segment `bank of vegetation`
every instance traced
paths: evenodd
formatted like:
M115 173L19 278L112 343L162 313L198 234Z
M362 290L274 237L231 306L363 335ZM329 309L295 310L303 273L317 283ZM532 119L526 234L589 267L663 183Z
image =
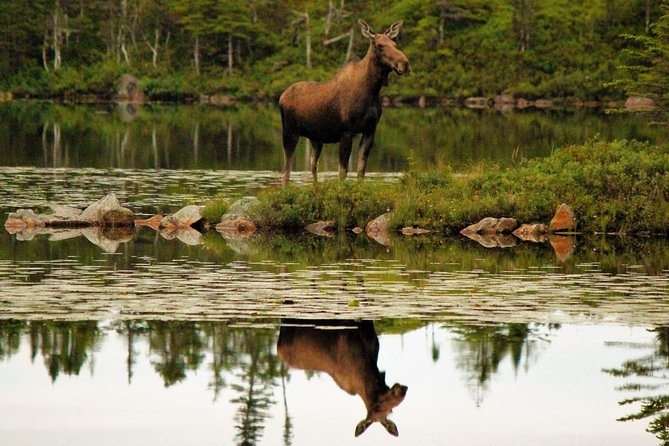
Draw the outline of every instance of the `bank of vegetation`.
M591 142L565 147L545 158L523 161L514 166L502 168L491 164L480 164L458 173L445 169L419 172L410 169L398 182L365 181L361 182L355 180L322 182L315 186L295 186L265 190L258 195L259 202L253 211L253 217L260 227L268 230L299 231L307 224L320 220L333 220L339 229L362 227L370 220L392 210L391 226L396 229L408 226L415 226L445 233L454 233L486 217L512 217L523 223L539 222L548 223L560 203L568 203L576 213L578 231L590 233L599 232L669 234L669 148L631 141ZM213 220L219 217L226 207L220 200L214 200L207 206L206 215Z
M63 0L22 2L0 0L0 90L11 91L17 96L50 97L113 96L116 82L123 73L134 72L150 99L192 99L201 94L217 94L249 99L274 98L289 84L299 79L324 79L345 61L363 55L368 44L360 34L355 20L364 16L379 32L399 18L406 22L399 41L414 67L413 79L394 81L386 91L388 95L410 97L423 95L443 97L493 96L502 93L528 98L577 98L585 100L619 97L627 92L652 93L661 97L666 90L665 57L667 18L663 0L458 0L440 1L416 0L293 0L282 2L262 0L92 0L73 2Z

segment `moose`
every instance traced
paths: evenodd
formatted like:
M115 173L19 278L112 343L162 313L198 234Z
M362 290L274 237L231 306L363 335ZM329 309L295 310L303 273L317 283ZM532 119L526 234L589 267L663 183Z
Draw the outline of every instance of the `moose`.
M327 372L340 388L352 395L359 395L364 402L367 412L366 417L356 425L355 437L362 434L373 422L378 422L393 436L399 436L397 425L386 417L404 400L408 387L397 383L390 387L385 383L385 372L379 372L377 365L379 346L378 338L375 332L373 322L369 321L356 322L352 321L321 321L314 324L314 321L284 321L280 329L277 350L280 357L289 367L307 370ZM327 330L316 326L328 326Z
M284 156L283 185L288 184L296 147L300 136L308 138L312 144L311 167L314 182L317 182L317 165L324 144L339 143L339 179L346 179L354 136L361 133L357 171L359 180L364 178L368 157L372 147L375 133L382 111L379 94L382 86L388 85L388 76L393 71L400 75L411 73L408 58L398 47L394 40L399 34L403 21L394 22L384 33L378 34L373 32L369 24L359 18L362 36L370 40L369 49L362 60L345 64L332 79L322 82L304 81L293 84L280 95L279 104L282 121L283 150Z

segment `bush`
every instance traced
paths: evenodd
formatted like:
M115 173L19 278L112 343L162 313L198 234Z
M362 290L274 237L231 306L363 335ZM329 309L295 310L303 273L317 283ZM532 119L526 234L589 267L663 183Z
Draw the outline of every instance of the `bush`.
M493 165L478 165L465 173L455 174L449 170L422 172L410 171L397 183L365 181L327 182L312 186L296 186L265 191L260 195L256 218L261 226L272 229L297 230L316 220L334 220L339 228L362 227L369 220L389 210L394 210L391 222L392 227L415 226L449 232L457 231L485 217L513 217L522 222L548 222L560 203L568 203L576 213L579 229L586 232L646 232L669 234L669 153L666 148L654 147L644 143L623 141L605 142L592 141L582 145L564 147L547 158L531 160L503 170Z

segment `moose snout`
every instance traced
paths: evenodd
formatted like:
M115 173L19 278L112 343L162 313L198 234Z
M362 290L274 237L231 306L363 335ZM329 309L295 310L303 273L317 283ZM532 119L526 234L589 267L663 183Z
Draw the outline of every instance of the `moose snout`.
M411 71L411 69L408 60L407 61L403 61L399 62L396 63L394 68L398 75L408 75Z

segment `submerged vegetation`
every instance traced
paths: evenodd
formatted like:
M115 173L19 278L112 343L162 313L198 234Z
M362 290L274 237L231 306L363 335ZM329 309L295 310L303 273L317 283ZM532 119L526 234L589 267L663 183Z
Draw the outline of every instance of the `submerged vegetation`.
M522 161L512 167L502 168L489 164L480 164L463 172L440 169L424 172L409 171L396 183L373 181L324 182L314 186L291 186L286 188L265 190L259 194L259 204L254 210L254 219L265 229L298 230L315 220L333 220L339 228L363 227L368 220L392 210L391 227L417 226L438 231L455 232L483 218L490 216L509 216L524 222L548 222L559 205L565 201L575 210L579 230L585 232L607 232L667 234L669 230L669 152L668 148L632 141L603 142L594 140L584 144L565 147L542 159ZM207 215L215 217L214 208L222 206L217 199L207 205Z

